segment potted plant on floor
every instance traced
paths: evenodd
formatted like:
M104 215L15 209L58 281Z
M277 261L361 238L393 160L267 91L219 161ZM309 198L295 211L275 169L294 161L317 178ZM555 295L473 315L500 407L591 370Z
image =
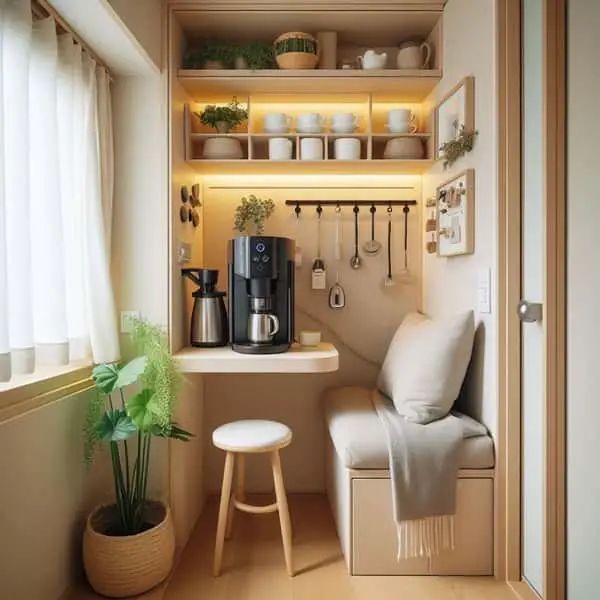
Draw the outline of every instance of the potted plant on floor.
M160 584L168 576L173 564L175 542L173 525L168 505L147 497L152 439L156 437L187 441L192 435L173 422L172 415L180 384L180 376L169 350L165 336L159 328L143 320L134 320L132 342L141 355L122 366L105 363L94 368L93 377L98 393L89 404L86 419L86 461L91 462L98 444L107 443L110 454L116 502L98 507L88 516L83 541L84 567L91 586L100 594L114 598L138 595Z
M199 113L195 113L203 124L215 128L218 133L228 133L231 129L236 127L248 119L248 112L234 97L228 105L207 105L203 111Z

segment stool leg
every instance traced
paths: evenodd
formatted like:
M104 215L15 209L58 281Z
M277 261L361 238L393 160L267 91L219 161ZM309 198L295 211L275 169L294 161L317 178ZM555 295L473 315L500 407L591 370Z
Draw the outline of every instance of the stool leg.
M245 499L245 456L239 453L236 457L235 471L236 469L236 487L235 494L231 496L233 501L234 497L243 502ZM225 538L229 539L232 534L233 521L235 512L235 506L231 500L230 504Z
M220 575L221 571L222 560L225 532L227 521L228 511L230 500L234 463L234 454L231 452L227 452L226 455L222 486L218 519L215 548L213 572L215 577Z
M286 494L284 484L281 467L280 459L278 450L271 453L271 462L277 503L286 565L287 571L290 576L293 576L291 533L291 525Z

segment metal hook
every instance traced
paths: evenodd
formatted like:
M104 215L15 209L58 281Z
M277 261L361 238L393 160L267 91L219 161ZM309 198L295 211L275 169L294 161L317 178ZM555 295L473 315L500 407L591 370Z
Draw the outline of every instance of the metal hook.
M371 214L375 214L376 212L376 208L374 204L372 204L370 208L370 212Z
M403 211L406 215L407 214L410 212L410 209L408 205L404 205L403 207Z
M354 213L357 214L358 214L360 209L359 210L358 204L355 204L353 210Z
M299 219L301 211L301 207L300 207L299 203L296 203L296 206L294 210L295 214L297 219Z
M316 211L320 220L321 216L323 209L320 203L317 207L316 210Z

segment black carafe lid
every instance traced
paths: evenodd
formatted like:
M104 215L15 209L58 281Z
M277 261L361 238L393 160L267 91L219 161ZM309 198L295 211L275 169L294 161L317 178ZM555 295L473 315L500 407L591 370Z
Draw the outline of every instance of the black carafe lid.
M195 298L205 298L224 297L226 292L218 291L216 288L218 277L218 270L214 269L198 268L184 268L181 273L200 287L191 295Z

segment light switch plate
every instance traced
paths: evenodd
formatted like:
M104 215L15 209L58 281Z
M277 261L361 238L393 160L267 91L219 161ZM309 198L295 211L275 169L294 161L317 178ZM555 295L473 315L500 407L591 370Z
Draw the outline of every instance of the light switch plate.
M139 319L140 315L140 311L120 311L120 332L123 334L128 334L132 333L133 328L132 319Z
M479 269L478 275L477 298L478 313L482 314L487 314L491 313L491 270L488 268Z

